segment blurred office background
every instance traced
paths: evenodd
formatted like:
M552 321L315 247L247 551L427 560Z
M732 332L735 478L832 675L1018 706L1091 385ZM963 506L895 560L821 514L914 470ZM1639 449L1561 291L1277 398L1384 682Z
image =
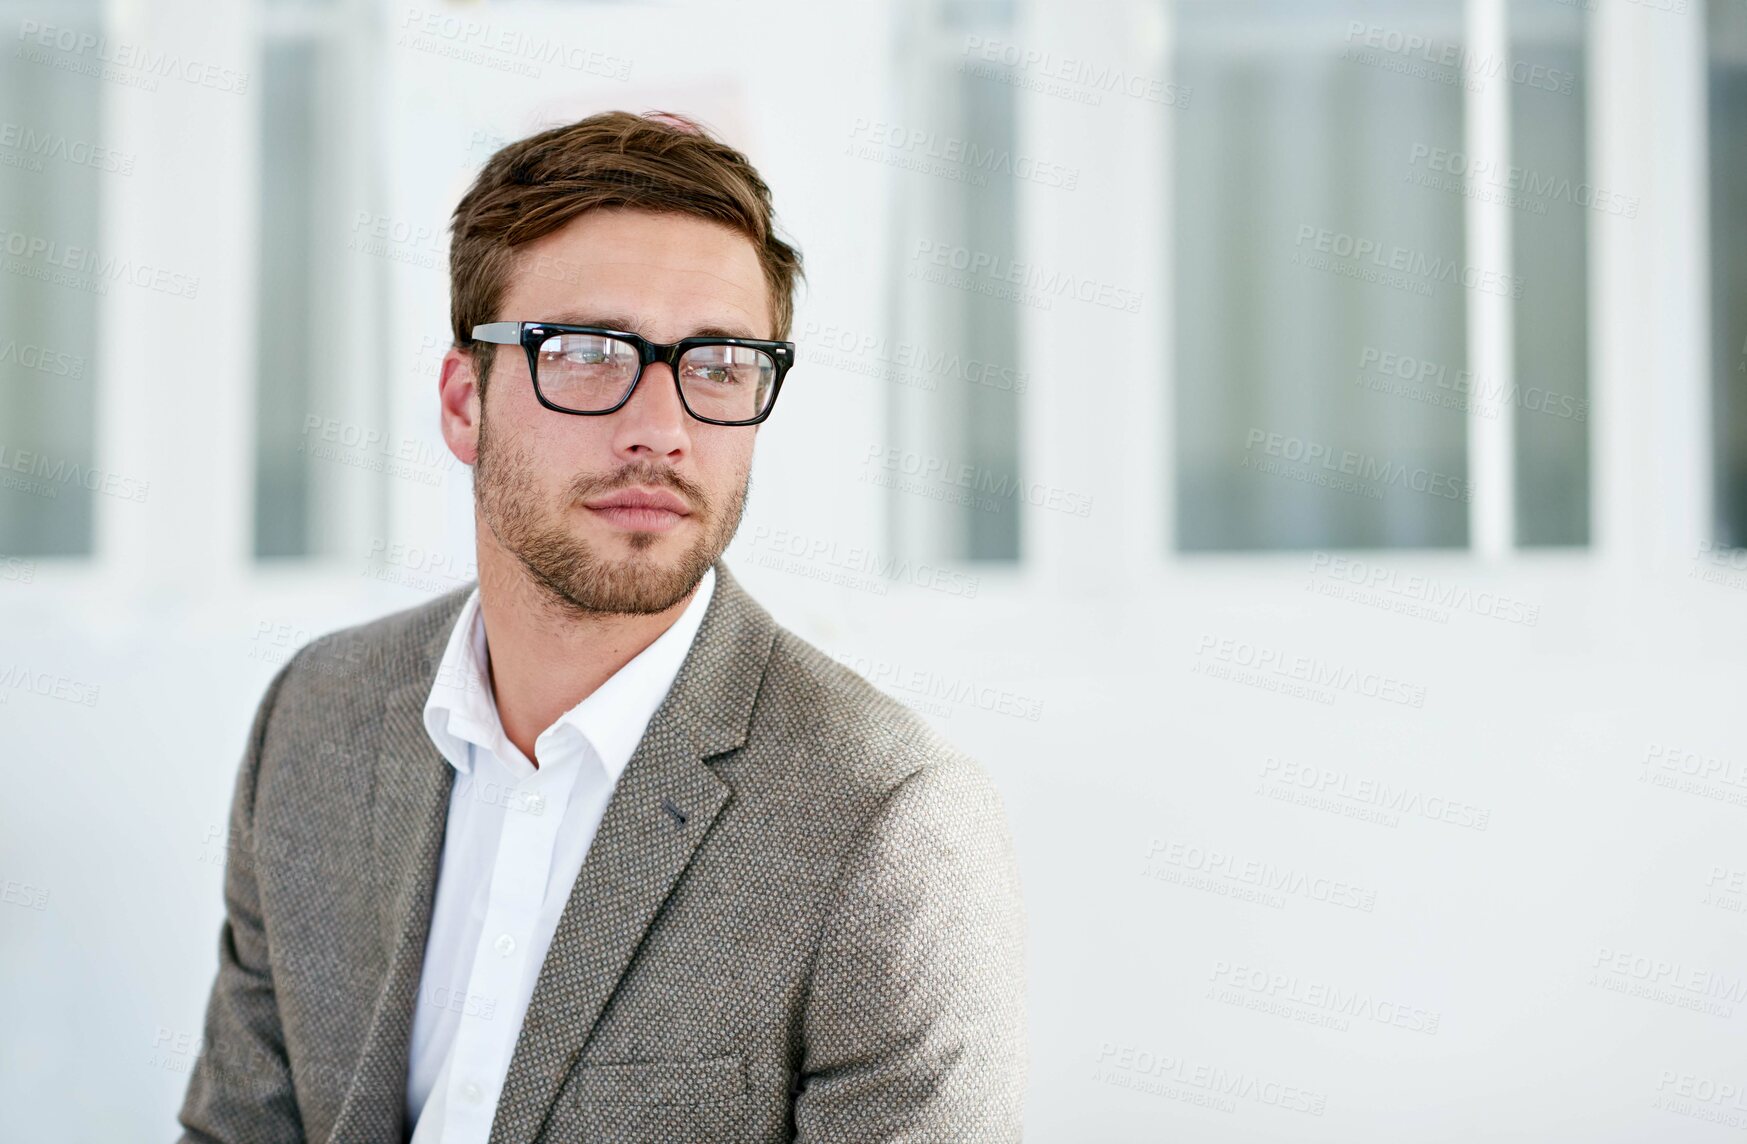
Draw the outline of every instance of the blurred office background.
M447 214L486 157L511 139L606 108L675 110L704 120L758 164L808 268L794 330L799 362L760 441L751 502L728 563L781 621L887 688L984 762L1004 792L1020 852L1031 928L1030 1141L1724 1140L1747 1124L1747 747L1739 735L1747 578L1747 0L908 0L902 3L495 3L273 0L234 4L0 1L0 828L0 1100L9 1139L106 1141L171 1135L215 966L226 809L247 726L271 672L310 637L428 599L472 577L471 476L438 436L434 386L447 335Z

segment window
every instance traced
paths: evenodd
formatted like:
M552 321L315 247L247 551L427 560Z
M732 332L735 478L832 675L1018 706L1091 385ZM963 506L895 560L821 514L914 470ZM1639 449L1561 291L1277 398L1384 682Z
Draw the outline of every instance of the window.
M1185 551L1374 547L1477 548L1587 541L1588 466L1584 339L1586 296L1582 8L1546 0L1497 5L1444 0L1302 4L1289 0L1179 0L1174 78L1195 93L1193 109L1175 120L1175 360L1176 548Z
M106 147L101 114L102 84L63 65L58 48L39 46L20 33L0 74L0 105L19 110L0 125L0 343L0 555L89 558L94 548L98 494L113 488L95 454L101 359L97 331L102 298L117 285L106 270L117 258L101 246L101 205L105 190L130 172L133 160ZM72 0L53 9L53 25L67 34L102 32L101 6L95 0Z
M377 334L391 264L404 257L435 260L430 233L388 220L375 206L381 190L375 181L377 149L370 146L369 73L382 50L376 6L355 0L327 3L280 0L267 6L262 42L256 369L254 554L259 558L356 556L369 538L383 535L388 483L378 470L392 457L386 425L385 347Z
M1747 547L1747 4L1714 2L1708 5L1710 202L1711 302L1714 448L1715 541L1731 548Z
M896 335L891 340L905 364L888 390L888 431L897 449L887 451L884 477L898 550L927 559L1010 562L1019 559L1021 515L1019 440L1023 377L1018 362L1020 307L1000 295L995 277L964 269L969 265L1011 265L1020 255L1018 234L1019 170L1033 169L1020 159L1014 85L1004 81L1005 65L967 54L967 43L1011 36L1013 6L1010 0L967 1L918 6L919 20L901 27L896 68L903 100L900 116L866 140L867 154L889 167L897 210ZM955 473L950 482L910 474Z
M1587 545L1589 534L1588 244L1587 230L1592 214L1635 219L1639 200L1625 189L1595 186L1588 177L1585 120L1584 7L1545 0L1513 0L1509 9L1512 68L1523 81L1509 84L1511 161L1501 177L1482 178L1507 200L1512 260L1526 286L1513 311L1514 382L1510 398L1514 424L1515 514L1518 545Z

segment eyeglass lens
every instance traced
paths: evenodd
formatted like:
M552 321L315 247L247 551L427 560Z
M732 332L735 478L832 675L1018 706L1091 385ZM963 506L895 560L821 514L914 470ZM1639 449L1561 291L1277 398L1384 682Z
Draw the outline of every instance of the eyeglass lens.
M536 354L538 386L550 403L579 412L598 412L618 405L637 374L640 357L634 345L621 339L596 334L566 333L547 337ZM729 345L702 345L690 348L679 358L679 381L686 406L697 415L723 421L749 420L761 414L770 402L777 370L772 354L753 347Z

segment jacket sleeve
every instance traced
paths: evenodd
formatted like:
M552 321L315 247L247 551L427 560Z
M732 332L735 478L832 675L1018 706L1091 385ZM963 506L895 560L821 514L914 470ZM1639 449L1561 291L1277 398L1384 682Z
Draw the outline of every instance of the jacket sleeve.
M845 856L834 906L821 932L803 1018L804 1055L794 1100L796 1139L807 1144L849 1140L874 1144L996 1144L1019 1140L1027 1066L1024 957L1025 921L1013 848L999 793L977 763L951 755L911 774L888 795Z
M219 931L217 972L206 1009L202 1041L178 1119L184 1131L178 1144L275 1144L305 1140L295 1098L270 966L266 926L258 894L256 871L255 793L268 724L281 687L297 658L295 654L273 678L256 712L234 789L229 812L224 878L225 915Z

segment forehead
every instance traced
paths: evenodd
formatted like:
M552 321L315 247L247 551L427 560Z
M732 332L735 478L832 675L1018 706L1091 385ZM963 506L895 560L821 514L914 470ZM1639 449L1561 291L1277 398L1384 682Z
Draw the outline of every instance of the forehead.
M612 315L635 319L634 330L656 340L675 340L702 329L744 330L743 336L762 338L774 336L769 292L753 241L728 226L693 216L613 208L586 212L559 229L518 248L500 320L581 321L592 315Z

